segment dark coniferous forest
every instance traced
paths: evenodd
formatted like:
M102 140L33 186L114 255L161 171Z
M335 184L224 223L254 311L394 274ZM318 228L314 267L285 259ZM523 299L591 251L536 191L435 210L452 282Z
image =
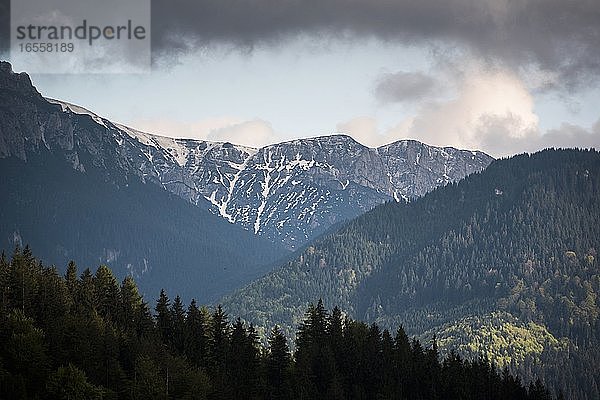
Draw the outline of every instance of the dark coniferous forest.
M426 344L436 335L442 353L453 349L468 357L484 356L528 381L541 378L547 386L571 399L600 399L600 323L599 312L600 278L597 255L600 245L600 153L594 150L547 150L530 155L526 154L495 161L483 171L446 186L408 203L387 203L357 218L338 230L312 243L292 261L222 300L229 311L259 326L290 326L301 317L308 303L319 297L327 304L338 305L353 318L393 330L402 323L408 335L417 335Z
M401 326L393 332L350 319L337 307L328 312L321 301L308 307L297 329L293 354L287 339L275 325L263 344L253 326L231 317L219 306L210 310L193 302L186 306L178 295L171 300L163 290L156 301L148 302L142 298L133 279L127 276L120 284L108 267L102 265L93 273L88 268L80 272L72 261L62 277L55 267L46 267L26 248L16 249L10 260L3 253L0 262L0 398L7 399L551 399L550 394L539 381L526 387L506 370L500 371L483 358L465 359L453 353L440 357L435 339L426 344L409 338Z

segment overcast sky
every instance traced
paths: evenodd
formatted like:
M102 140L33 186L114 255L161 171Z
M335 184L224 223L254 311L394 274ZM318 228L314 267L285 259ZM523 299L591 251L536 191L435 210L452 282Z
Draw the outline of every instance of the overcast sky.
M152 2L153 73L141 75L32 75L33 82L44 95L76 103L110 119L149 132L171 136L219 140L255 146L297 138L343 132L372 147L408 137L431 144L483 150L496 157L553 146L600 147L600 0L323 0L161 0Z

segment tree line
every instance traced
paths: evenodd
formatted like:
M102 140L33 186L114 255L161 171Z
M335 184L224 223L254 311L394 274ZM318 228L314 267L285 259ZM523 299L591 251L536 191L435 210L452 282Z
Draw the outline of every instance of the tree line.
M46 267L26 248L16 249L10 260L0 255L0 398L12 399L386 399L551 399L549 393L539 381L526 387L506 370L499 371L485 359L466 360L453 353L440 358L435 340L426 346L408 336L401 326L393 335L387 330L350 319L337 307L329 312L321 301L309 306L298 328L293 352L279 326L273 327L263 343L256 330L239 319L232 320L219 305L211 311L192 300L186 307L178 295L171 301L163 290L153 307L142 298L133 279L128 276L120 284L107 266L101 266L93 273L87 268L80 275L74 262L70 262L63 277L55 267Z

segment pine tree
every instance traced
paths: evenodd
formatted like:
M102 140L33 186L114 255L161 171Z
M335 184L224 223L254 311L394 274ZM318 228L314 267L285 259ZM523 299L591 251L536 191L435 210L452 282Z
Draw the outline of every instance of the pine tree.
M398 385L397 378L396 357L394 345L394 341L389 331L385 329L382 334L381 346L382 354L382 363L381 367L382 373L381 381L382 381L381 390L384 398L393 398L398 391L397 387Z
M253 364L254 364L254 355L250 348L250 344L245 327L239 317L233 325L230 337L230 342L228 347L227 366L227 373L229 377L232 398L240 398L242 397L251 398L256 395L256 389L253 384L255 383L250 378Z
M228 321L228 317L219 304L212 315L209 342L209 366L210 364L209 372L214 383L212 395L215 399L226 399L230 397L231 384L228 382L227 365L229 353L229 349L230 331Z
M114 319L117 317L119 308L119 287L117 281L112 272L107 266L101 265L97 270L94 279L96 298L96 311L102 316L110 319Z
M327 332L330 347L333 354L334 360L338 368L342 366L344 362L343 333L343 319L341 310L336 305L332 311L329 318Z
M211 322L210 336L209 340L210 360L211 365L217 370L221 370L224 369L225 364L228 351L229 337L229 330L228 317L219 304L212 315Z
M170 311L171 313L172 333L172 342L173 348L177 354L183 354L185 345L185 313L181 299L179 295L175 297L172 307Z
M155 309L156 313L156 322L159 334L163 342L168 345L172 342L172 334L173 330L172 317L170 310L170 301L163 288L160 293Z
M140 308L142 304L142 298L135 282L131 276L127 276L122 282L120 290L120 295L119 320L123 327L124 326L127 331L133 332L137 329Z
M28 245L22 251L18 246L14 252L11 263L9 282L11 299L10 298L11 307L20 308L25 315L29 316L32 312L32 302L35 295L37 284L37 278L42 270L42 266L40 262L35 260Z
M382 366L383 368L383 359L382 336L380 328L376 324L372 324L369 328L366 342L364 355L365 381L364 383L366 392L370 396L374 396L378 388L381 387L381 379L383 375Z
M248 384L248 390L251 398L259 398L262 380L261 380L263 373L261 369L261 346L259 336L256 330L251 323L247 329L247 338L244 349L244 358L246 366L246 380Z
M411 347L409 339L402 325L398 329L394 340L394 344L397 358L397 365L400 366L408 364L410 360L411 356Z
M267 398L272 400L285 399L290 398L290 366L291 358L287 341L285 337L276 324L271 333L268 340L269 347L266 364L267 366L266 374L267 378Z
M146 338L152 335L154 331L155 326L150 307L145 301L143 301L137 311L135 321L136 319L135 331L138 338Z
M80 278L80 282L77 299L76 303L81 307L82 307L86 310L90 311L95 308L96 300L96 291L94 283L94 279L92 274L89 268L86 268L83 272Z
M75 299L77 295L78 289L78 284L77 267L74 261L69 261L65 275L66 284L70 294L71 298Z
M70 298L66 284L59 274L55 267L43 269L37 280L37 286L33 300L35 305L34 316L38 323L38 326L43 329L46 333L54 333L61 330L70 305ZM54 353L57 349L52 349Z
M327 323L329 319L328 314L320 298L316 306L309 306L306 316L300 327L297 338L297 348L296 352L297 368L299 375L299 388L302 396L313 396L317 393L326 393L331 382L334 370L334 364L333 355L327 339L327 335L328 327Z
M189 360L197 366L200 367L206 367L208 358L208 312L204 309L202 310L198 308L194 299L193 299L188 307L185 325L185 353Z
M10 306L11 291L10 288L10 277L12 273L12 269L11 264L6 258L4 251L2 251L0 255L0 320L2 320L8 313Z

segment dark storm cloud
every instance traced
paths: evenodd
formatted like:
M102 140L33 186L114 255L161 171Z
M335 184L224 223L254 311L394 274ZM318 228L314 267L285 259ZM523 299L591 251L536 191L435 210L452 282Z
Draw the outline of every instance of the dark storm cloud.
M10 45L10 0L0 0L0 58L4 56L4 54L8 53Z
M153 44L159 54L186 51L195 46L224 43L251 49L254 45L267 43L274 44L299 34L355 39L359 37L376 37L385 41L396 41L408 44L430 43L465 46L479 56L492 61L518 66L535 63L544 69L558 73L567 85L600 75L600 1L596 0L311 0L153 0Z
M421 99L432 94L436 86L436 80L429 76L421 73L401 72L384 74L378 81L375 88L375 96L382 102L389 103L398 102L413 101Z

